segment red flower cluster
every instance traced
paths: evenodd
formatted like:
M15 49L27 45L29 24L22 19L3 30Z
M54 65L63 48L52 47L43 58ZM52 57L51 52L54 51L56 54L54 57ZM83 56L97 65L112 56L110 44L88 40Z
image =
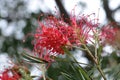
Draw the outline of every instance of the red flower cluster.
M91 39L91 35L90 33L89 35L90 31L94 31L92 30L99 24L91 21L95 21L95 18L94 20L90 20L88 19L90 15L86 16L82 16L77 19L75 18L77 17L71 17L71 24L69 24L65 23L62 19L58 19L54 17L49 17L44 20L44 22L40 22L40 26L39 29L38 27L34 36L34 51L39 54L40 54L40 58L44 58L44 60L47 55L47 59L48 61L49 59L48 57L52 55L53 53L58 54L64 54L64 52L62 48L63 46L65 47L69 45L70 46L74 45L75 46L79 46L83 44L86 44L89 39L90 37ZM48 53L45 53L45 51L46 49L47 50L46 52Z
M20 75L17 73L11 70L7 70L9 69L5 70L2 74L2 76L0 76L0 80L19 80L20 79Z
M79 18L77 21L76 17L72 17L71 20L72 26L76 35L77 39L77 44L78 42L81 46L81 44L85 44L89 41L92 36L90 33L91 31L94 32L94 29L98 26L98 22L94 21L98 19L92 19L94 20L90 19L89 21L89 18L91 15L83 16L85 15L77 17ZM95 14L91 14L93 15Z
M110 24L106 26L104 26L102 27L101 32L100 38L106 42L107 40L107 43L112 43L115 39L116 34L118 30L118 28L111 27L113 26Z
M43 22L39 22L40 27L38 27L34 36L34 50L38 57L48 62L52 60L51 57L52 56L58 55L60 54L64 54L64 49L63 51L62 47L65 47L80 46L87 43L92 42L94 45L94 40L96 40L96 37L103 41L107 40L109 41L113 41L115 34L115 33L117 29L112 28L111 25L108 25L99 30L98 25L99 27L98 19L94 17L94 19L91 19L91 16L95 16L95 14L91 14L91 15L84 16L86 15L78 16L79 17L74 16L70 18L70 23L65 23L62 19L58 19L58 18L51 16L53 17L48 17L43 20Z

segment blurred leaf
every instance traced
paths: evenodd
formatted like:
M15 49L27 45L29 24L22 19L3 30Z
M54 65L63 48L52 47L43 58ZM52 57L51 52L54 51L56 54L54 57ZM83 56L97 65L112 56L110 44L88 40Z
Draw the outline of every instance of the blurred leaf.
M67 55L66 58L62 58L60 59L65 59L65 61L56 61L55 63L51 63L53 64L48 68L47 73L48 76L54 80L91 80L87 73L86 72L78 63L74 63L74 62L71 58L70 59Z
M111 68L109 68L109 71L107 73L109 76L114 78L114 80L119 80L120 78L120 63L115 66Z
M31 76L30 77L30 73L26 72L24 68L21 67L19 70L20 73L22 77L20 80L33 80Z
M24 59L33 63L47 63L45 60L38 58L34 56L28 54L24 52L20 55L22 55Z

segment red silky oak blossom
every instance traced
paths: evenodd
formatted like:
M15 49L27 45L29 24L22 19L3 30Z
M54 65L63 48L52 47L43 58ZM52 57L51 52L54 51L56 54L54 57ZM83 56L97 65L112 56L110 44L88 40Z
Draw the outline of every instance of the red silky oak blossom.
M65 22L64 24L64 25L63 25L59 23L59 25L57 25L57 28L66 36L67 36L68 39L70 43L71 44L77 46L75 45L80 46L82 44L86 44L91 37L93 37L90 33L90 31L94 32L94 29L98 26L98 22L96 17L95 19L90 19L90 16L95 14L90 14L92 15L88 15L86 16L84 15L77 17L74 16L70 18L71 20L71 24L69 25L65 25ZM62 20L61 22L63 23Z
M83 15L76 18L75 16L73 17L71 17L71 21L73 29L74 29L74 33L76 34L78 40L76 41L79 41L79 44L86 44L90 39L90 38L94 37L90 34L90 30L91 31L94 33L95 28L98 27L98 22L96 18L94 19L90 19L90 16L95 14L90 14L92 15L86 15L88 16Z
M69 26L65 27L67 26L59 26L58 28L62 33L65 37L66 36L69 42L69 46L72 45L74 45L75 43L75 45L79 43L79 42L75 33L73 27Z
M110 25L104 26L102 27L101 31L101 35L100 36L101 40L102 40L108 43L113 43L113 42L115 39L116 34L118 30L118 28L112 27L112 24L108 24Z
M68 41L66 37L66 36L63 35L57 28L51 27L44 27L46 26L42 27L41 33L37 33L35 34L35 38L37 38L35 42L35 49L39 50L38 49L38 48L43 47L49 50L54 53L55 52L60 54L64 54L64 51L62 50L62 46L65 46L66 45Z
M0 76L0 80L19 80L20 79L20 75L16 72L12 71L8 69L6 70L2 73L2 76Z
M34 41L34 48L35 52L40 54L40 58L44 58L43 59L46 57L49 61L49 58L47 58L51 56L51 52L53 55L53 53L58 54L64 54L64 52L62 48L64 46L68 46L68 45L70 46L75 45L75 46L77 45L78 46L82 44L86 44L86 43L90 36L91 37L89 33L95 26L96 24L92 22L92 20L88 21L89 16L82 16L77 19L75 18L77 17L71 17L71 24L69 24L65 23L62 19L58 19L55 17L48 17L43 21L45 22L39 22L40 27L38 28L37 29L34 38L35 36ZM45 53L44 54L44 49L49 50Z

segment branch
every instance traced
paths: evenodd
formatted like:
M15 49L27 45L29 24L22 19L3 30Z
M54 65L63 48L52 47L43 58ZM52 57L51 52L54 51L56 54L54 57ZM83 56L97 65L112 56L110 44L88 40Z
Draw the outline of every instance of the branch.
M64 20L64 21L70 24L70 20L69 16L67 12L63 6L62 2L60 1L62 0L55 0L56 3L60 11L61 18L62 16Z
M108 19L109 20L113 22L115 22L115 19L113 17L113 12L109 7L109 0L102 0L103 2L103 7L105 11L106 15Z
M117 8L112 11L115 12L120 9L120 6L117 7Z

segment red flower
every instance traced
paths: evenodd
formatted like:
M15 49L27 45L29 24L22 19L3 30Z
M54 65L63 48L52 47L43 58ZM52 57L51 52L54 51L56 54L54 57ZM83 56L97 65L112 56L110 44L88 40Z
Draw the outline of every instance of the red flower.
M79 19L76 19L76 17L71 17L72 28L73 27L74 28L74 32L76 36L77 42L78 43L81 45L81 44L85 44L89 41L91 40L89 39L93 37L90 33L92 30L93 34L95 29L98 25L98 22L96 20L98 19L90 19L90 16L95 15L93 14L91 15L84 16L84 15L77 17Z
M77 20L75 17L72 17L71 19L71 23L70 25L66 23L61 19L58 19L54 17L48 17L43 21L45 22L39 22L41 27L39 27L36 31L34 38L34 49L37 54L39 54L39 57L45 60L49 61L50 60L50 56L54 54L56 55L57 54L64 54L64 52L62 48L64 46L68 46L69 44L69 46L73 45L76 46L80 46L82 44L86 44L87 40L92 36L88 33L97 25L91 21L93 20L88 21L89 16L81 16L83 17L79 17L81 18ZM46 54L45 52L46 49Z
M69 45L73 44L71 45L75 44L78 44L79 41L78 40L75 32L74 31L73 27L69 26L59 26L58 28L60 32L62 32L63 35L67 37L66 38L68 39Z
M15 72L13 72L7 69L8 70L6 70L2 73L2 77L1 75L0 78L2 80L19 80L20 78L20 76Z
M109 25L102 27L101 31L101 35L100 36L101 40L106 41L109 43L112 43L115 39L116 33L118 29L113 27L112 26L110 23Z
M62 49L62 47L66 45L68 41L66 37L67 36L62 35L64 34L60 32L57 28L51 27L44 27L46 26L42 27L41 33L36 33L35 36L36 41L35 42L35 49L37 49L37 50L41 47L43 47L49 50L54 53L55 52L59 54L63 54L64 52Z

